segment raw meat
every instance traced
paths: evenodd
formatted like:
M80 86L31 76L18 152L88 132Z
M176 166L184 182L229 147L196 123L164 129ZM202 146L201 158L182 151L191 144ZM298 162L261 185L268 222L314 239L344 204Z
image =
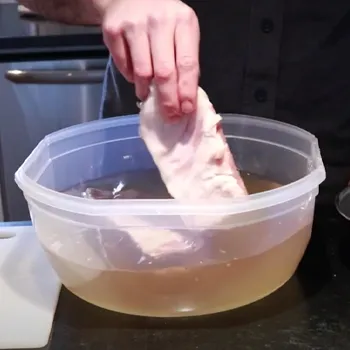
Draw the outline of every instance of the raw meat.
M152 85L148 98L142 103L140 113L140 133L159 170L166 187L173 198L181 200L213 200L245 196L247 192L235 164L221 127L221 116L217 114L203 89L199 88L198 93L197 111L195 115L183 116L175 121L167 122L161 115L156 91Z
M216 113L205 92L199 88L196 115L184 116L175 121L168 122L161 115L155 89L151 87L150 96L141 104L140 117L140 133L160 172L163 181L170 195L174 198L181 201L210 201L245 196L247 192L235 164L221 127L221 116ZM143 255L140 261L149 257L156 260L164 258L166 262L173 256L181 255L179 262L189 264L193 258L194 263L210 256L211 246L210 241L204 232L214 227L228 217L224 215L203 215L185 216L178 218L183 223L178 225L168 222L169 227L183 227L183 230L161 228L162 216L156 218L150 217L128 217L127 222L123 225L120 218L115 218L116 225L128 227L127 233Z

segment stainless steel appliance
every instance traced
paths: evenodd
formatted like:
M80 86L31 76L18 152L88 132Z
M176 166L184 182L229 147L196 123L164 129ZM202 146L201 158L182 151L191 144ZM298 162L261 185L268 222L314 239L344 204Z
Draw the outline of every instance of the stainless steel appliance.
M30 219L26 203L21 191L17 187L14 181L14 173L40 140L50 133L68 126L97 119L99 114L103 80L107 59L89 59L6 63L0 64L0 102L1 106L0 127L0 173L1 191L4 219L13 221Z

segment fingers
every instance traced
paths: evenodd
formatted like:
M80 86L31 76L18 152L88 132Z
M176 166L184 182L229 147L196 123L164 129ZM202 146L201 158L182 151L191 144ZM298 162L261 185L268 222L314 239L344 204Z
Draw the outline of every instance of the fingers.
M179 17L176 27L175 32L176 62L178 78L178 92L182 113L187 114L192 113L196 109L199 72L199 48L200 34L198 21L196 16L192 11L185 16Z
M148 96L149 89L149 85L153 74L153 70L151 56L150 45L146 26L142 25L133 25L125 28L125 37L128 43L130 52L133 69L133 77L135 85L136 93L137 97L142 101Z
M131 15L132 3L126 2L116 2L104 19L103 28L105 42L108 47L119 70L129 82L135 83L136 94L141 101L148 97L150 81L154 80L163 114L168 117L173 117L192 113L196 108L199 71L199 26L197 18L193 10L179 1L163 2L155 1L159 8L151 12L149 7L144 2L140 2L139 12L135 11L134 16Z
M125 38L122 33L118 33L112 36L104 35L104 39L105 43L109 50L113 58L115 64L120 72L125 78L128 82L134 82L133 77L133 69L129 49Z
M177 117L180 113L180 109L178 95L177 80L177 76L175 60L174 35L175 27L175 20L161 21L151 20L149 26L149 33L152 56L154 80L160 103L160 107L164 115L169 118Z

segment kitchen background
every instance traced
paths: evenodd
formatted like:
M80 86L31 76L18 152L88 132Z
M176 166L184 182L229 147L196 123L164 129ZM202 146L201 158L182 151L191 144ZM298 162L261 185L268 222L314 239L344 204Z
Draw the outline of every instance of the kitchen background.
M88 350L128 349L137 350L175 350L281 349L290 350L302 349L327 350L350 349L350 286L349 223L336 213L334 207L316 213L312 240L296 273L291 280L271 296L249 306L215 316L192 319L165 320L161 318L142 318L110 312L96 307L76 297L62 286L49 343L43 350L75 349ZM34 16L21 17L16 1L0 1L0 209L0 220L11 221L27 220L29 216L24 198L14 181L14 173L38 142L47 134L64 127L98 118L103 75L108 55L98 28L69 26L48 22ZM23 234L23 244L14 243L7 264L3 264L1 292L3 322L0 328L0 347L8 326L14 336L12 340L25 341L24 336L38 335L48 318L48 309L39 303L46 300L42 295L48 295L46 286L54 286L43 269L44 265L37 258L36 246L27 243L31 236L27 228ZM31 308L36 307L35 312L28 316L18 300L27 301ZM4 296L8 285L21 285L16 289L7 288L14 299ZM45 323L38 322L38 310L45 313ZM4 250L13 240L6 240L2 246ZM1 257L8 258L3 249ZM43 288L35 284L43 282ZM32 259L39 262L31 264Z
M29 13L14 1L0 1L0 101L2 113L0 119L0 192L1 198L0 221L17 221L29 219L28 209L22 193L14 182L14 173L37 144L46 135L62 128L98 118L104 72L108 56L99 27L69 26L46 21L35 14Z

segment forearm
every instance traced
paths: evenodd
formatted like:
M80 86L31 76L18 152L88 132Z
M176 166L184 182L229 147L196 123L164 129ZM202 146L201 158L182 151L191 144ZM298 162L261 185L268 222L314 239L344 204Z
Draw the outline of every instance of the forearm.
M29 9L42 15L47 19L61 22L69 24L96 25L101 24L103 10L109 1L110 0L19 0L18 2Z

